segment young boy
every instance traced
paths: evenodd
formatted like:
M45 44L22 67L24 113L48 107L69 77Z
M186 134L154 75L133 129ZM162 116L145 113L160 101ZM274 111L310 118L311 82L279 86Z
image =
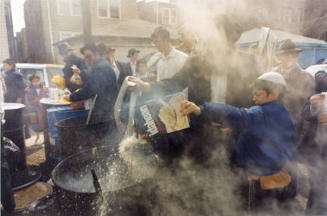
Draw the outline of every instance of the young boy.
M248 207L256 211L269 211L273 210L273 203L277 201L278 205L287 200L294 197L296 191L293 180L286 169L286 167L292 159L294 151L294 145L297 139L297 136L294 124L290 114L283 104L281 100L286 88L286 83L283 77L279 73L273 72L269 72L260 76L255 82L253 100L257 106L254 106L248 109L242 108L238 108L228 105L217 103L206 103L200 106L188 101L183 101L182 106L182 111L185 115L194 114L199 116L200 121L212 121L222 123L226 123L231 128L235 129L240 132L237 144L237 160L239 165L245 172L249 180L249 187L247 187L246 195Z
M40 82L40 78L39 76L34 74L30 78L29 76L30 84L26 94L29 120L33 130L36 134L37 136L35 141L35 145L39 139L40 134L44 128L43 121L42 108L40 102L41 99L47 97L46 92Z

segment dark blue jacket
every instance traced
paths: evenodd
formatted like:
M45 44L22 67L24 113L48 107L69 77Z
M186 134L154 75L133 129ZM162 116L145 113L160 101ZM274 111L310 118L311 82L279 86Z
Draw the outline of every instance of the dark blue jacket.
M16 102L18 98L22 98L24 104L25 98L25 91L24 91L26 86L24 82L24 80L22 74L21 74L14 69L10 70L11 71L6 72L5 78L4 78L7 91L5 95L5 102L12 103L16 103Z
M237 159L240 166L253 175L262 176L272 175L280 171L285 166L288 161L292 160L294 152L294 145L297 139L297 135L293 121L290 114L281 101L277 100L263 105L251 107L250 109L238 108L228 105L216 103L205 103L201 108L202 112L201 119L209 121L221 122L225 120L229 125L231 127L240 131L237 146Z
M80 101L92 98L96 95L98 95L94 108L94 112L100 114L108 112L112 112L118 93L118 89L116 80L116 76L114 71L107 61L103 59L100 59L95 62L90 75L80 91L72 93L70 97L71 101Z

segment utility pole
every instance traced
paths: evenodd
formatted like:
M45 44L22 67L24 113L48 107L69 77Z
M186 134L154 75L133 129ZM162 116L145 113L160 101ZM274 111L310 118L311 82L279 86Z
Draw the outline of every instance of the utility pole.
M83 26L83 30L84 44L91 43L92 41L92 34L91 17L90 8L90 4L89 0L82 0L82 12Z

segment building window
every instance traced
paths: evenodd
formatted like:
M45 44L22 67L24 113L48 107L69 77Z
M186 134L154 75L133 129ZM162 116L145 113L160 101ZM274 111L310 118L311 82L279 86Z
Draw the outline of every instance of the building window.
M169 23L169 15L170 11L169 8L164 8L162 11L162 24L164 24L168 25Z
M170 23L173 24L177 24L177 13L176 8L171 8L170 13Z
M298 22L302 22L303 20L304 14L304 10L303 9L299 9L298 14Z
M103 18L120 18L120 0L97 0L97 5L98 17Z
M268 13L268 12L266 8L259 8L258 11L258 17L257 15L258 20L261 20L266 18Z
M68 38L74 37L78 35L80 35L83 33L79 32L73 32L65 31L61 31L58 33L60 34L59 37L60 42L62 40L64 40Z
M120 6L119 0L110 0L110 12L111 18L119 18L119 4Z
M292 20L293 13L292 9L288 8L283 8L282 15L282 20L283 22L292 23L293 19Z
M63 16L81 16L82 10L81 4L81 0L57 0L57 5L58 15Z
M71 3L72 9L72 14L75 16L81 16L82 12L81 0L71 0L72 4Z
M69 9L70 2L66 0L57 0L58 14L61 15L69 15L70 13L70 7Z
M162 8L161 12L162 24L167 25L172 25L177 24L177 13L176 8Z

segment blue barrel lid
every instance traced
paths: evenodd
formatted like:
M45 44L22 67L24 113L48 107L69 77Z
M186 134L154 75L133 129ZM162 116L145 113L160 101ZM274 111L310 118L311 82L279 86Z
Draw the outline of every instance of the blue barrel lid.
M73 109L69 106L59 106L57 107L52 107L47 109L48 114L49 113L51 112L64 111L69 111Z

